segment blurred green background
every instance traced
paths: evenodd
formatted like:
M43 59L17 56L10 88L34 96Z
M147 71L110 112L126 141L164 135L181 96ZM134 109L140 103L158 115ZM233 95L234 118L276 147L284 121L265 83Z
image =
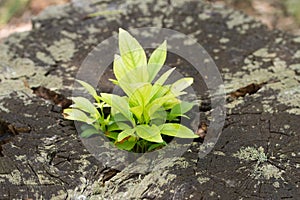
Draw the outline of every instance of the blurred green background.
M35 15L41 11L48 6L60 4L68 2L70 0L0 0L0 26L6 25L6 24L10 22L11 19L16 18L20 18L26 12L30 12L30 14Z
M17 16L23 13L28 6L30 0L0 0L0 24L3 25L9 22L9 21L13 16Z
M18 32L22 32L26 31L31 30L32 26L31 25L31 18L36 15L48 6L53 5L63 4L68 2L71 0L0 0L0 42L4 40L8 36L13 33Z

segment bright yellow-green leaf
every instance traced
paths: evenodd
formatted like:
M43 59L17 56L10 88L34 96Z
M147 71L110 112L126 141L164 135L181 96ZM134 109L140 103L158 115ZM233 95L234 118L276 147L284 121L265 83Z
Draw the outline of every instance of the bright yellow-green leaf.
M164 64L166 59L167 53L167 44L165 40L151 55L148 62L149 81L150 82L154 81L153 80L156 76L159 71L160 71Z
M159 128L155 125L150 126L148 125L137 125L135 129L138 136L141 137L141 138L151 142L162 143L163 141L162 137L161 137Z
M151 97L150 102L151 102L158 98L162 97L170 91L169 88L171 86L165 85L163 86L158 84L155 84L152 86L152 90L150 96Z
M183 78L179 80L172 84L171 89L172 93L176 96L179 96L182 91L191 85L192 85L193 81L193 78Z
M132 114L130 113L128 101L127 102L126 98L118 96L119 95L105 93L101 93L101 99L108 104L114 109L119 112L131 122L134 123L132 118Z
M155 83L156 84L163 85L167 79L168 79L171 74L176 68L172 68L167 71L161 76L160 77Z
M123 62L122 58L118 55L115 55L114 61L113 64L113 70L114 74L116 77L118 81L122 79L130 70L130 68L127 68Z
M137 40L133 37L126 31L120 28L119 31L119 47L121 56L123 61L127 68L131 68L132 69L137 67L146 66L147 66L147 60L146 55L144 50Z
M71 99L75 102L74 103L72 106L73 108L77 108L88 113L89 113L94 116L96 115L99 116L99 113L95 106L87 99L83 97L74 97Z
M75 80L82 85L88 92L88 93L94 97L97 101L99 100L99 96L98 96L96 91L93 86L92 86L89 84L85 82L80 80Z
M137 67L133 69L132 69L125 74L124 75L121 80L118 81L120 82L122 81L130 84L144 82L149 82L149 73L147 69L147 66L139 66L141 67ZM120 87L122 87L121 84Z
M142 119L142 115L144 110L143 106L135 106L137 107L132 107L130 108L131 112L135 115L139 122L140 122L144 119Z
M142 87L146 84L149 84L146 82L135 82L129 83L129 82L122 79L122 80L119 81L119 85L129 98L131 96L134 91L138 88Z
M107 130L110 131L115 131L129 129L131 128L129 125L123 122L118 122L114 123L108 126Z
M136 136L134 134L135 130L133 129L127 129L125 130L120 133L119 133L117 141L119 142L126 138L130 136Z
M176 105L181 102L178 98L174 97L175 98L171 98L163 104L164 108L167 110L171 109Z
M149 83L147 83L142 86L136 89L133 93L129 98L129 101L130 105L136 106L140 106L144 107L149 101L151 97L150 96L152 89L152 85Z
M157 98L153 100L152 101L152 102L147 105L146 108L148 110L153 107L154 107L154 106L158 108L160 107L164 107L164 109L168 102L170 103L170 102L174 103L175 106L178 102L179 104L179 100L176 98L175 97L172 93L168 93L170 94L165 94L164 96ZM169 109L169 106L168 107Z
M63 113L65 118L71 120L73 120L85 122L89 124L92 124L95 120L96 119L92 119L87 116L84 112L77 109L69 108L68 109L64 109Z
M174 123L167 123L160 126L159 126L161 133L162 134L170 136L172 136L180 138L198 138L199 136L195 134L194 133L192 130L183 125Z
M192 109L192 108L195 104L196 103L185 102L187 101L184 101L180 102L181 103L175 105L171 110L170 114L181 115L187 112Z

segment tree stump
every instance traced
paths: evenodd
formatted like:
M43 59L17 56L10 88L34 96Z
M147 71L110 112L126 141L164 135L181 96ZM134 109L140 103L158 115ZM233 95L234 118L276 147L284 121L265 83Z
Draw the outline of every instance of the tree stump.
M227 8L196 1L130 1L120 0L112 2L104 1L73 1L68 5L51 7L32 20L33 30L12 35L1 44L0 59L0 138L1 146L0 169L0 199L75 199L81 197L87 197L93 199L299 199L300 162L299 158L300 106L300 37L295 37L279 31L270 31L260 23L241 13ZM223 78L228 96L226 119L222 134L212 152L203 158L198 158L198 152L201 144L194 142L182 156L176 156L161 160L150 172L140 173L132 173L141 165L130 165L118 170L108 167L102 162L97 160L84 146L72 122L63 119L61 106L71 95L75 75L83 60L96 45L118 31L119 26L126 29L151 26L173 29L195 38L211 55L219 69ZM32 88L49 88L56 93L49 94L49 90L39 90L34 94ZM109 90L110 86L100 82L100 87Z

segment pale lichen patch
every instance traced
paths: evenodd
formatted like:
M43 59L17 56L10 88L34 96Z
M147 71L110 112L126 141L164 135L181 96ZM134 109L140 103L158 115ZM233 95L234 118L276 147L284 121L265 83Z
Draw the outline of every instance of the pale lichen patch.
M199 19L202 20L206 20L210 18L211 16L208 14L204 12L202 14L201 12L198 16Z
M280 43L283 41L283 38L276 38L275 41L275 43L279 44Z
M293 58L300 58L300 50L296 51L296 52L293 56Z
M187 16L189 17L186 17L185 22L187 24L191 24L194 20L191 16Z
M15 154L15 159L19 161L26 161L26 155L18 155L20 156L16 155Z
M264 148L262 147L257 148L251 147L243 147L237 152L233 154L233 156L239 158L241 160L250 161L254 161L256 160L260 162L265 162L267 159L267 157L265 153L264 152Z
M268 101L264 100L263 102L262 100L263 106L264 113L265 112L272 114L278 112L277 109L269 105L270 103L270 101Z
M210 179L211 178L205 177L199 177L198 176L197 181L201 184L208 182Z
M82 172L82 174L86 174L87 173L86 169L90 166L91 163L85 158L89 157L89 155L82 155L80 160L73 161L75 162L73 163L78 163L79 165L78 171Z
M98 31L102 31L98 28L96 28L94 24L89 25L87 28L86 26L86 30L91 34L94 34L100 32Z
M285 171L281 170L275 166L271 164L264 164L261 166L255 166L254 170L254 174L253 172L252 177L254 177L256 179L264 178L264 179L268 180L272 178L279 179L283 179L282 176L282 175L284 172Z
M293 42L300 43L300 37L297 37L292 40L295 41Z
M288 66L286 61L279 59L281 58L275 57L277 53L270 53L268 48L261 48L255 52L251 55L245 58L244 62L246 65L242 67L243 71L239 71L234 74L229 73L224 73L225 83L225 89L226 93L232 92L238 89L243 85L245 86L254 83L268 83L260 89L260 91L269 90L271 89L278 92L276 99L269 99L272 97L266 97L262 100L263 104L264 111L271 113L277 112L277 108L273 108L274 100L276 100L285 105L289 106L290 108L285 110L285 112L294 114L299 115L300 113L299 104L300 106L299 97L299 76L295 73L298 73L300 65L296 64ZM261 67L264 63L257 61L252 62L252 56L258 57L262 59L272 59L273 65L266 69ZM228 106L232 108L235 106L240 105L236 102L232 102ZM255 98L257 96L251 95Z
M37 52L36 55L37 58L43 62L47 64L51 65L55 64L54 60L50 57L48 56L43 52Z
M38 181L39 179L40 184L46 184L44 185L49 184L50 185L56 183L48 177L43 175L44 174L37 173Z
M231 114L233 109L240 105L244 104L244 102L243 98L238 98L240 99L237 99L231 102L226 104L225 107L229 110L227 111L230 115Z
M276 188L280 188L280 186L279 181L278 183L277 181L273 183L273 186Z
M18 58L9 63L8 63L7 67L1 72L3 72L0 77L0 78L2 77L6 79L16 79L28 76L29 77L34 75L35 71L35 67L34 62L29 59L25 58Z
M20 185L22 180L21 174L20 171L17 170L13 170L10 175L7 175L7 177L10 183L17 185Z
M48 50L51 54L53 58L57 61L61 61L65 62L70 61L70 60L73 56L76 51L74 42L72 40L68 39L64 38L66 39L60 39L59 41L55 41L48 49Z
M234 12L229 16L229 20L226 23L228 28L231 29L238 26L243 25L243 28L242 28L244 31L248 29L249 27L247 26L246 28L245 24L250 22L254 20L250 17L242 14L238 12Z
M37 181L33 178L27 178L29 179L25 179L24 182L23 180L24 184L29 185L37 185L40 183L36 182Z
M26 82L30 87L34 87L42 85L49 88L54 89L62 87L62 79L57 76L52 75L44 76L47 71L43 68L35 66L35 64L30 59L24 58L19 58L14 60L7 63L6 68L2 70L2 74L0 74L0 79L2 80L1 84L0 93L0 98L8 97L11 93L15 92L19 98L23 99L26 105L30 103L30 98L27 98L33 96L32 90L26 86ZM5 108L1 110L8 112Z
M221 44L224 44L229 42L230 40L227 38L224 37L219 40Z
M60 32L62 33L61 34L69 38L74 40L78 38L76 37L79 37L76 33L72 33L64 30Z
M242 161L250 162L251 161L257 161L254 165L254 167L251 171L250 177L254 178L255 179L264 179L268 180L272 178L279 179L279 178L283 180L282 173L283 175L284 171L271 164L267 162L268 159L264 151L263 147L256 148L252 147L242 147L239 151L234 154L233 155L233 156L238 158Z
M297 71L295 72L300 73L300 63L298 63L290 65L290 67L291 69Z
M266 48L262 48L258 50L253 53L254 56L268 58L272 58L276 57L276 53L271 53L267 52L270 51Z
M220 151L214 151L213 154L215 155L226 156L226 154L224 152Z

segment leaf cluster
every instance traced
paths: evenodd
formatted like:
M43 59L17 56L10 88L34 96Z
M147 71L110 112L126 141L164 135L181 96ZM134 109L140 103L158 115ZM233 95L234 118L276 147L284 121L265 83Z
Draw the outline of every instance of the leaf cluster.
M187 93L183 91L193 83L193 78L182 78L171 84L164 84L176 68L171 68L163 74L156 80L157 74L162 68L165 62L167 54L167 43L165 41L153 52L148 61L145 51L136 39L126 31L120 28L119 33L119 43L120 55L116 55L113 64L113 70L116 80L110 80L124 91L125 95L121 96L115 94L105 93L98 95L93 87L84 81L77 80L89 93L95 100L95 104L83 97L73 97L74 104L69 108L64 110L65 119L81 121L91 125L85 127L81 135L83 137L88 137L93 134L104 133L118 148L129 151L144 152L159 148L167 144L162 136L169 136L183 138L197 138L193 131L187 127L179 123L179 117L188 117L185 115L195 104L191 102L181 101L178 97ZM104 111L105 106L110 108L110 113L105 115Z

